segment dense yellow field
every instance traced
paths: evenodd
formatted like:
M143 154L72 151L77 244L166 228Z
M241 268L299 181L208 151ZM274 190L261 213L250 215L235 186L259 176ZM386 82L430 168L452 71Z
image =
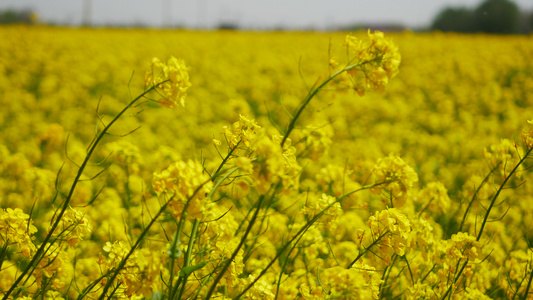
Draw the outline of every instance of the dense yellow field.
M533 143L528 121L533 119L533 36L506 36L402 33L386 34L398 47L401 58L399 72L381 93L369 89L362 95L348 88L352 73L344 72L318 91L300 115L296 114L306 97L353 57L345 42L346 33L193 31L134 29L95 29L13 26L0 28L0 257L0 292L8 299L158 299L237 299L444 299L532 298L533 192L529 156ZM149 93L110 125L117 114L146 89L145 78L155 56L165 63L172 56L186 62L190 83L184 105L172 110L157 103L159 89ZM367 41L367 32L356 32L354 36Z

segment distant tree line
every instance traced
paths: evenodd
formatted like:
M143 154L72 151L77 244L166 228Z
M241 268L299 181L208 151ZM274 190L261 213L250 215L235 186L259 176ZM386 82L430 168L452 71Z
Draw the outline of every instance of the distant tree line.
M533 12L521 12L516 4L509 0L486 0L474 9L470 9L462 7L449 7L444 9L437 15L432 24L431 29L447 32L460 32L469 33L480 32L500 34L521 33L528 33L533 31Z
M27 9L21 10L8 9L0 11L0 24L10 24L19 23L32 24L36 23L38 18L36 13L30 10L25 10Z

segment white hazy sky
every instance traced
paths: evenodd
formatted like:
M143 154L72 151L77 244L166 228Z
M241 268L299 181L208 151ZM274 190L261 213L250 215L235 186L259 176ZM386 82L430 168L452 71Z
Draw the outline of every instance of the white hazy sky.
M447 6L476 7L482 0L67 0L66 0L0 0L0 9L14 9L27 8L37 12L42 21L65 24L78 25L82 23L84 7L90 7L89 19L94 25L127 24L141 24L150 26L177 25L190 27L211 28L221 23L232 23L242 27L259 29L279 27L324 29L342 25L361 23L369 24L384 23L400 23L412 28L427 26L440 10ZM521 10L533 10L533 0L514 0Z

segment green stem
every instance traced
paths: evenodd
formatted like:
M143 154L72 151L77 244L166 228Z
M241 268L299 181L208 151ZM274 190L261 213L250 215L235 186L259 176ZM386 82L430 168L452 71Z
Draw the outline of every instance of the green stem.
M101 300L105 299L107 291L111 286L114 280L118 274L124 267L127 261L132 254L139 245L148 231L155 222L157 218L161 215L166 208L170 202L168 202L163 205L144 230L139 237L136 242L127 254L126 254L108 280L99 298Z
M388 279L390 278L390 274L395 263L398 257L395 253L393 256L393 259L390 266L385 267L382 277L382 282L379 287L379 295L378 299L382 299L384 295L389 293L390 288L387 288L386 292L384 293L382 293L383 288L386 286L387 286Z
M533 150L533 148L530 148L511 171L499 187L496 193L492 199L483 220L482 225L475 241L479 241L482 235L485 226L488 220L491 210L500 194L509 180L519 167L526 159L530 155ZM451 291L455 283L462 274L469 260L467 259L457 274L454 278L452 284L447 290L443 297L440 299L445 299Z
M186 209L188 206L187 202L182 212L178 226L178 229L175 235L174 240L172 246L172 251L174 251L177 243L178 246L181 238L181 234L184 222L183 221L185 217ZM170 269L169 290L169 296L173 296L176 292L175 289L180 285L177 283L173 290L172 283L174 280L174 265L175 257L174 253L172 253ZM234 148L232 148L228 154L223 160L218 168L211 177L211 180L214 180L218 175L222 168L229 159L229 158L237 147L238 143ZM213 197L214 193L221 183L239 169L236 167L231 170L218 182L214 186L209 193L208 197ZM194 231L193 234L197 234ZM188 252L191 248L188 248ZM178 280L182 280L179 277Z
M263 201L266 195L261 195L256 205L256 209L245 232L238 245L232 254L232 256L228 259L215 279L212 284L207 294L205 299L207 300L211 298L219 281L220 281L231 264L237 255L239 251L244 244L249 233L250 233L253 226L254 225L260 210Z
M41 259L44 254L44 249L61 221L64 214L68 208L68 207L78 183L94 151L107 132L116 121L130 108L140 99L160 85L156 85L150 87L134 99L121 111L116 115L110 123L106 125L90 146L84 160L81 165L60 211L55 220L50 228L48 233L28 265L11 286L9 290L5 293L3 299L7 300L9 296L18 285L26 274L33 268L34 268Z
M208 197L212 197L214 194L214 193L216 190L222 183L224 181L235 172L240 168L237 167L235 167L229 171L224 177L215 184L208 195ZM213 180L216 177L212 177Z
M280 257L296 239L299 239L300 235L306 232L308 228L314 224L328 209L332 207L335 203L340 202L346 197L356 192L374 187L384 183L372 184L374 185L365 186L345 194L340 197L334 202L325 207L325 208L310 220L279 250L274 258L270 262L248 286L246 286L242 292L233 299L239 299L257 282Z
M276 298L275 298L276 300L278 296L281 283L282 277L290 258L290 256L300 241L303 237L305 233L304 231L304 233L300 235L294 244L288 252L286 256L286 258L281 269L278 279L276 291ZM306 263L305 266L307 267Z
M223 167L229 159L233 153L241 142L240 140L229 152L223 160L217 169L213 174L211 178L212 181L214 181Z
M184 258L184 263L182 268L184 268L190 265L191 258L192 254L192 251L198 229L199 224L199 220L195 219L192 230L190 240L189 238L188 248ZM188 275L184 275L182 280L182 283L179 295L178 295L177 299L182 299L183 293L184 293ZM170 295L170 299L173 299L175 292L174 292ZM175 289L177 289L179 285L177 283Z
M326 85L332 80L344 72L374 61L374 60L362 62L348 66L334 73L315 88L309 92L305 99L302 102L302 104L291 120L287 128L287 131L282 139L281 146L283 146L288 137L294 128L297 120L305 108L316 94Z
M468 214L470 209L474 202L477 197L477 195L486 182L487 182L491 175L501 163L499 163L488 173L474 193L474 194L466 209L459 227L459 231L462 231L462 229L466 220Z
M128 253L124 257L119 264L115 270L112 275L108 280L105 287L103 289L101 294L99 298L101 300L105 299L107 291L108 290L119 273L124 267L126 263L129 258L134 252L138 247L148 232L151 227L155 222L158 217L162 214L172 200L171 199L165 203L160 209L147 226L141 233L139 237ZM184 210L185 211L189 203L201 189L204 185L210 181L210 179L200 185L187 200Z
M362 251L358 254L358 255L347 267L347 269L349 269L371 248L377 244L385 235L389 233L389 231L387 230L382 234L367 247Z
M533 150L533 148L530 148L522 158L516 165L504 180L502 184L500 185L489 206L486 213L484 218L479 232L476 241L479 241L483 232L485 226L488 220L488 218L492 209L492 208L496 202L496 200L505 186L508 181L516 171L518 168L525 160Z
M455 285L458 280L459 276L461 276L461 275L469 261L467 258L465 262L457 274L454 278L451 285L450 286L446 291L444 295L440 298L443 300L450 294L450 296L450 298L453 293L450 293Z
M522 299L525 300L529 297L527 297L533 280L533 269L530 274L530 275L527 286L524 292L524 297L523 295ZM526 269L527 271L527 268Z
M172 283L174 280L174 273L175 259L181 255L176 256L176 248L180 246L181 233L184 222L179 222L177 231L175 232L173 241L171 247L170 256L170 272L169 285L169 289L168 294L171 295L172 293ZM177 249L178 253L182 251L179 248Z

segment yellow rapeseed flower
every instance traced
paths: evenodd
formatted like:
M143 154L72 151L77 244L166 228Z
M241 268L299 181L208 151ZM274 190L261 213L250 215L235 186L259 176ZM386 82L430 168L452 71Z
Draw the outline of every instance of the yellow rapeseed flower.
M154 58L152 62L152 70L146 73L145 78L145 83L146 87L156 86L162 98L158 101L163 105L172 108L176 108L179 102L180 106L184 106L188 88L192 85L189 80L188 68L183 61L172 56L166 63L161 62L158 58Z
M363 41L352 35L348 35L345 40L348 48L355 57L353 58L359 66L355 68L351 68L348 72L353 78L353 88L360 96L364 95L365 90L371 89L382 92L389 81L399 73L399 66L401 61L401 57L396 44L390 38L386 38L383 32L377 31L373 33L368 29L369 41Z
M384 189L390 191L392 198L395 200L394 205L400 207L404 206L409 195L414 185L414 183L418 181L418 174L400 157L391 153L389 156L379 160L375 167L374 172L376 179L376 183L383 183L371 190L378 195Z
M198 162L190 160L188 161L179 161L172 164L165 170L154 172L153 185L154 189L158 195L165 194L171 199L170 207L175 218L179 217L188 200L187 212L194 218L201 218L204 210L204 204L206 196L210 191L213 186L209 176L205 174L203 166ZM199 187L201 190L194 194Z
M17 244L19 251L24 257L28 257L35 252L36 248L32 241L33 234L37 232L37 228L32 223L28 215L18 208L14 209L10 208L0 210L0 241L10 244L11 243Z

